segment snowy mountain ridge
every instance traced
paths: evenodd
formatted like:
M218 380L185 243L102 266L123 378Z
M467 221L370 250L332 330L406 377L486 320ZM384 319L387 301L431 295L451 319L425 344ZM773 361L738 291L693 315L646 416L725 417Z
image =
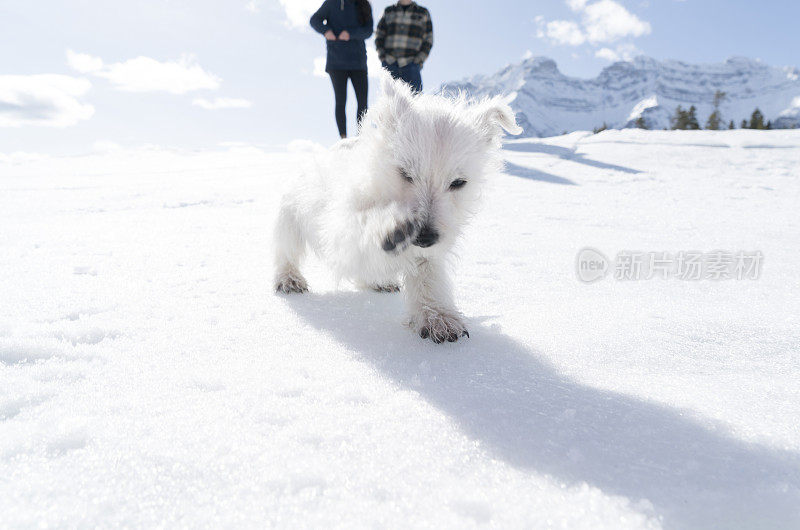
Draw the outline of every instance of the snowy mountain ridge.
M612 128L633 127L638 117L643 117L649 129L659 129L670 126L670 119L678 105L697 107L702 125L713 110L714 93L719 90L727 93L720 110L725 124L733 120L737 127L758 107L776 128L800 127L800 69L793 67L773 67L753 59L737 57L715 64L691 64L675 60L661 61L642 55L629 62L619 61L605 68L595 79L583 79L567 76L560 71L555 61L546 57L532 57L508 66L490 76L481 75L443 85L441 90L445 92L465 91L474 96L510 94L513 98L512 106L517 113L519 122L528 137L557 135L566 131L589 130L605 124Z

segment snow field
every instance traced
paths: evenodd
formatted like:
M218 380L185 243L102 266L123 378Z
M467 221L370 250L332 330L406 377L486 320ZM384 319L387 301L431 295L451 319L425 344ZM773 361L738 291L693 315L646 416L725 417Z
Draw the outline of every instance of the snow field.
M309 263L310 295L286 298L271 294L270 228L281 186L308 152L273 154L246 148L200 153L136 150L72 158L0 157L0 527L60 526L118 526L624 528L791 528L800 525L800 387L797 383L800 305L797 263L800 136L796 131L656 132L627 130L508 142L506 174L497 176L453 263L457 296L472 338L439 347L422 341L401 326L402 302L398 295L363 293L335 286L319 263ZM574 256L585 245L605 251L760 250L766 255L762 278L756 281L688 282L672 280L577 282Z

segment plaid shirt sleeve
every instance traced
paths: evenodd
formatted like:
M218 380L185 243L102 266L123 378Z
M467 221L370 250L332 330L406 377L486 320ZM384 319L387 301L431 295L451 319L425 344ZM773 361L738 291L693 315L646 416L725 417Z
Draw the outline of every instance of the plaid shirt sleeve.
M379 58L382 62L385 60L386 51L385 47L386 35L387 31L386 18L384 14L379 21L377 25L375 36L375 43L377 50Z
M426 12L425 28L423 34L420 49L414 60L415 63L422 65L428 57L433 45L433 28L430 14Z

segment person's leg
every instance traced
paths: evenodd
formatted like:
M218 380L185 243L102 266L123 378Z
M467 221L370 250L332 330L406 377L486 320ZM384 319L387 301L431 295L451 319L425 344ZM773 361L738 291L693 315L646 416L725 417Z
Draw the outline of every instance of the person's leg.
M362 118L368 107L368 74L366 70L357 70L352 72L351 73L350 78L353 86L357 101L358 110L357 111L357 123L360 125Z
M335 99L335 117L340 137L345 138L347 133L346 122L346 111L347 83L348 75L346 71L338 70L332 70L328 72L332 83Z
M400 68L396 62L391 64L384 62L382 64L383 68L387 69L391 75L395 79L401 79L401 75Z
M415 92L422 92L422 87L421 70L419 65L415 63L411 63L400 69L400 78L411 86Z

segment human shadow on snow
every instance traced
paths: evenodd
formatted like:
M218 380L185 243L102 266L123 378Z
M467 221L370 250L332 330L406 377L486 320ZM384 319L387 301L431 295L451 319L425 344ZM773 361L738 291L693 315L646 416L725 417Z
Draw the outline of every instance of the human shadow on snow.
M540 143L509 143L503 145L503 150L509 151L546 154L570 161L586 165L600 169L617 171L632 174L640 174L642 171L618 165L603 162L586 158L585 155L578 153L575 150L559 146Z
M526 179L562 185L576 186L577 184L573 181L569 179L541 171L537 169L522 166L506 161L504 171L507 174Z
M561 375L535 351L501 333L468 319L471 339L437 346L416 337L397 322L402 309L401 296L341 292L290 297L288 303L304 321L332 336L392 381L417 393L452 419L466 436L478 441L491 455L521 470L546 474L572 486L586 482L608 494L621 495L635 501L649 499L666 528L800 528L800 457L795 453L747 443L727 435L723 426L699 424L680 410L619 393L591 387Z

